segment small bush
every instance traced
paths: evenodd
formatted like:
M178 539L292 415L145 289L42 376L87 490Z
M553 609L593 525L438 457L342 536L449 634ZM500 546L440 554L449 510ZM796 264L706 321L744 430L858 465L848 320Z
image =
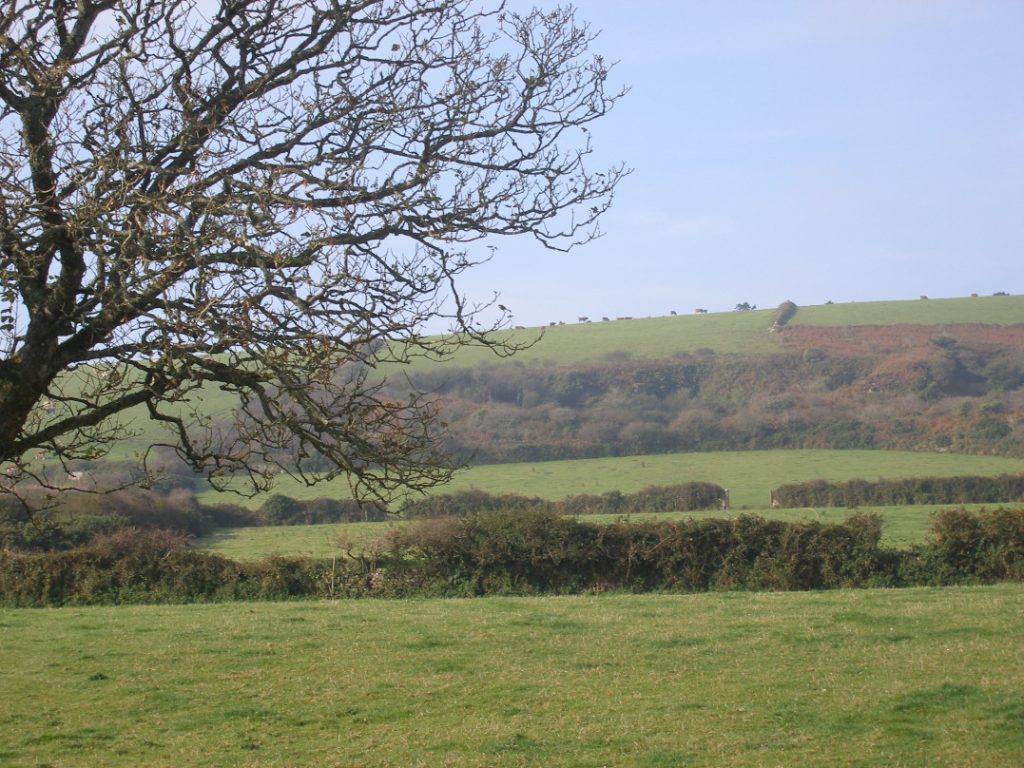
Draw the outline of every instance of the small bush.
M972 513L962 509L943 510L935 514L932 521L933 539L930 550L932 578L937 583L960 583L966 581L989 583L1005 580L1024 580L1024 509L1000 509Z
M260 508L260 516L267 525L304 525L340 522L381 521L387 518L387 512L384 507L374 502L362 502L352 499L319 498L310 500L299 500L278 494L269 497Z

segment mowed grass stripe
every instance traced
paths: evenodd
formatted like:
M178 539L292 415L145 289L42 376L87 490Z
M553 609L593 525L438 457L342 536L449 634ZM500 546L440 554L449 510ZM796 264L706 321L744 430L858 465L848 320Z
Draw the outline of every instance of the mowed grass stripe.
M1019 766L1024 760L1024 657L1018 641L1024 629L1024 585L985 588L570 598L214 605L0 611L0 761L10 766L252 766L285 765L362 766L726 766Z

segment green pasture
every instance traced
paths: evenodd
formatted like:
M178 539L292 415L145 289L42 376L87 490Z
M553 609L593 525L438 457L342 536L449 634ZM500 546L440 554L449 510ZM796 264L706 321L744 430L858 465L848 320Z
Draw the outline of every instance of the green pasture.
M669 485L692 481L709 481L729 489L733 510L760 509L769 505L769 490L780 485L815 479L840 480L938 476L1010 474L1024 472L1024 459L942 453L850 450L775 450L765 451L684 453L476 466L460 471L448 485L436 489L439 493L476 488L493 494L512 493L555 500L578 494L598 494L610 491L632 493L653 485ZM281 476L272 492L302 499L350 495L343 479L311 486ZM203 492L201 499L208 503L231 501L257 508L265 497L246 498L210 491Z
M604 322L592 318L590 323L570 323L502 332L498 337L519 344L535 341L532 347L506 359L498 358L490 351L476 347L461 349L444 365L462 368L489 365L564 366L625 356L637 359L662 359L677 354L709 350L719 353L769 353L783 349L778 336L769 332L776 308L751 311L652 317ZM909 324L918 325L986 324L1005 325L1024 323L1024 296L989 296L985 297L850 303L799 307L789 325L845 326ZM408 367L386 366L384 371L393 372L405 369L414 372L438 364L420 359Z
M733 509L758 509L769 505L769 490L780 485L821 478L834 480L966 475L994 475L1024 471L1024 461L1013 458L891 451L782 450L775 451L719 452L652 455L472 467L457 476L449 487L453 489L476 488L493 493L511 492L553 499L584 493L601 493L612 490L631 493L653 485L667 485L698 480L713 482L729 489Z
M459 350L445 365L462 368L491 364L519 364L527 366L557 365L566 366L582 362L624 358L645 359L667 358L675 354L711 350L717 353L763 353L782 349L777 337L769 332L774 310L639 318L604 322L592 317L592 322L538 327L500 332L494 337L518 344L536 343L510 358L497 358L492 351L478 347L467 347ZM414 371L437 363L420 360L408 367ZM385 370L397 370L397 366Z
M1024 295L899 301L861 302L800 307L793 318L789 321L789 325L834 326L889 325L902 324L925 325L977 324L1010 325L1024 323Z
M456 600L366 601L0 610L0 763L11 768L102 766L250 767L515 766L653 768L671 766L844 766L1017 767L1024 762L1024 584L977 588Z
M384 536L386 532L396 526L405 525L405 521L389 522L359 522L304 525L254 527L219 529L211 534L197 539L192 543L194 547L221 555L236 560L258 560L270 556L304 556L316 558L328 558L341 555L349 548L361 549L367 541Z

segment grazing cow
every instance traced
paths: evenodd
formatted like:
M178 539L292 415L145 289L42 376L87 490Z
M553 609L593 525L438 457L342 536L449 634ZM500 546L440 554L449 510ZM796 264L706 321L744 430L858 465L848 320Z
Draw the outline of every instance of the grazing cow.
M928 296L926 295L921 295L920 298L922 300L927 300L928 298Z
M674 310L670 310L670 315L673 316L677 316L677 312Z
M610 320L610 318L606 316L604 316L600 319L604 322L609 322Z
M703 308L699 308L695 309L695 314L706 314L707 310Z
M581 323L585 323L589 322L589 318L586 316L579 316L578 318L578 322Z

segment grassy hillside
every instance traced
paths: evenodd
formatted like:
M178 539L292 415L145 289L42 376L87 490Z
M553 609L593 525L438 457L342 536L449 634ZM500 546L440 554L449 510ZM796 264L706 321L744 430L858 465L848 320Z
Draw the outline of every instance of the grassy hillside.
M923 476L988 475L1024 472L1024 460L1001 457L909 452L800 450L792 451L759 451L670 454L477 466L459 472L451 483L438 492L475 488L494 494L514 493L551 499L586 493L595 494L615 490L630 494L652 485L668 485L695 480L714 482L730 490L733 509L759 509L768 505L769 490L779 485L820 478L833 480L893 478ZM341 480L309 487L282 477L273 492L298 498L348 495L347 485ZM201 495L204 502L233 501L237 499L210 491ZM262 498L236 500L255 508L261 504Z
M441 372L475 368L474 374L500 377L513 365L519 378L544 376L544 368L609 361L670 359L676 354L706 351L735 354L798 352L808 346L819 352L864 356L880 352L897 356L882 365L902 367L897 373L909 381L919 376L924 359L911 359L912 355L939 354L926 323L942 324L944 332L971 348L982 342L989 348L1013 349L1020 341L1010 325L1024 326L1024 295L919 301L873 302L799 308L785 333L768 333L775 310L764 310L595 322L506 332L507 337L519 343L540 337L534 346L509 359L501 359L480 348L461 349L446 365L421 359L408 366L386 365L380 370L398 381L403 373L416 374ZM115 445L110 459L132 459L154 442L174 440L168 429L150 421L141 407L124 415L122 421L140 433ZM236 399L216 386L210 386L192 395L205 413L228 420ZM884 331L863 328L867 324L911 324L919 327L916 337L909 329L895 330L883 339ZM886 443L884 434L880 446L913 448L930 447L927 438L912 445ZM986 339L976 339L967 332L981 327L967 324L989 324ZM789 396L796 401L820 394L815 388ZM74 390L75 378L89 375L85 368L70 374L69 387ZM692 445L673 445L667 450L694 450ZM951 425L953 432L971 429L971 425ZM757 398L744 397L743 403L753 406ZM1006 452L1003 448L982 445L982 449ZM460 406L460 412L469 413L477 408ZM743 446L742 438L733 436L737 448ZM512 441L522 443L518 436L510 435ZM960 331L948 328L961 323ZM956 445L957 450L975 450ZM734 447L728 442L717 447ZM848 415L835 418L860 418Z
M448 365L456 367L473 367L481 364L570 365L584 361L602 360L625 352L635 359L656 359L706 349L719 353L770 353L781 349L778 337L768 332L775 310L771 308L752 311L618 320L510 331L504 337L517 342L526 342L544 334L533 347L508 360L499 359L483 349L461 349ZM918 325L980 324L1011 325L1024 323L1024 296L992 296L988 297L902 301L866 302L800 307L789 325L844 326L913 324ZM409 369L414 371L432 363L418 361Z
M595 361L627 357L638 359L655 359L669 357L676 353L710 350L720 353L753 353L771 351L779 348L778 342L768 331L774 310L753 311L601 321L505 331L498 337L517 343L527 343L536 340L534 345L511 358L498 358L490 351L478 348L462 349L446 364L455 367L472 367L483 364L520 364L528 366L558 365L564 366L586 361ZM418 361L408 368L413 371L435 364L425 361ZM397 365L386 370L398 370Z
M1024 295L902 301L866 302L799 307L789 325L839 326L888 325L903 324L924 325L980 324L1003 325L1024 324Z
M774 314L774 308L751 311L632 319L506 331L504 337L518 344L536 340L536 344L511 358L499 358L487 350L473 347L461 349L444 366L455 368L518 366L526 367L569 366L581 363L628 359L641 360L670 358L676 354L709 351L734 354L772 353L785 350L779 335L767 332ZM845 326L909 324L954 324L977 323L1008 325L1024 323L1024 295L919 301L871 302L801 307L789 325L819 326ZM131 458L135 452L143 450L152 442L170 438L170 431L149 421L142 407L127 413L122 420L140 431L139 435L118 445L110 458ZM193 397L202 402L204 413L228 415L236 402L232 396L211 385ZM418 359L409 365L383 365L380 372L393 378L438 369L438 362Z
M624 768L884 765L1016 767L1024 763L1024 656L1019 651L1024 625L1024 586L1006 585L981 588L660 596L246 604L0 611L0 762L7 766L311 766L620 766Z

